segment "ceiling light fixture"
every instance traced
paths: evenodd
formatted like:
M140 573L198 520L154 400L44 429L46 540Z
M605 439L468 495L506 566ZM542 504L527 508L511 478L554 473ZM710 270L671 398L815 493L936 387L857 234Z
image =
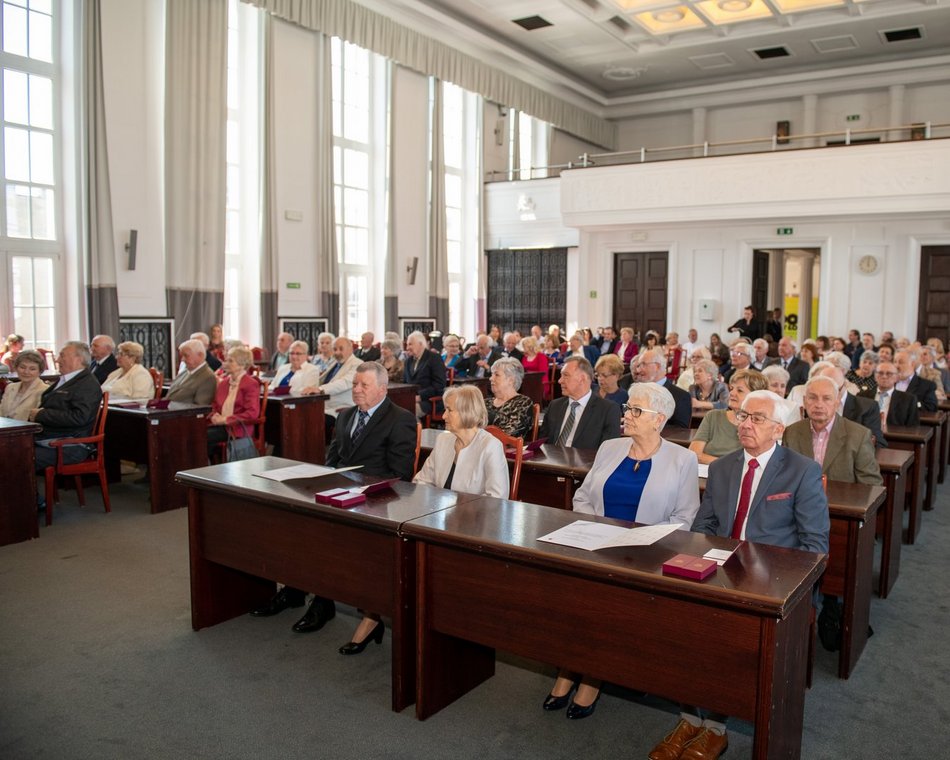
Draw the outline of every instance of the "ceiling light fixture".
M669 24L676 23L683 20L686 14L679 8L674 9L662 10L653 13L653 17L659 22Z
M752 0L720 0L717 4L720 9L725 12L738 13L747 10L752 4Z
M644 67L618 66L609 65L602 74L603 78L613 81L627 81L637 79L648 70Z

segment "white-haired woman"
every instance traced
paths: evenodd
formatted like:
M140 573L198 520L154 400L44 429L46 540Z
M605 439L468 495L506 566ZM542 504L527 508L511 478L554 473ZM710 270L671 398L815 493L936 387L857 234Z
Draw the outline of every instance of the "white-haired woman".
M303 389L319 384L320 372L315 365L307 361L309 345L304 341L298 340L292 343L288 351L288 363L281 365L271 382L269 387L271 391L287 387L291 395L302 395Z
M154 382L150 373L141 363L144 355L143 345L135 342L128 341L118 344L116 357L118 368L108 375L102 386L103 392L109 392L111 400L131 400L141 402L145 402L155 397L155 389Z
M333 351L333 344L337 338L332 333L324 332L319 334L317 341L317 349L311 360L311 362L318 370L321 375L328 369L334 360Z
M593 465L573 499L574 511L620 519L647 525L666 523L678 525L678 529L688 531L699 508L698 468L696 454L662 438L660 432L675 410L675 402L667 389L654 383L636 383L631 386L623 418L623 437L605 441L598 450ZM600 682L579 674L561 670L543 706L544 710L556 710L568 706L567 718L584 719L593 713L600 691Z
M491 367L491 386L492 394L484 401L487 411L488 424L498 427L508 435L525 438L531 432L533 425L533 400L519 392L524 376L524 368L517 359L504 357L497 360Z
M694 383L689 387L689 391L693 410L707 410L724 409L728 407L729 393L728 385L718 380L718 368L712 360L702 360L693 364Z

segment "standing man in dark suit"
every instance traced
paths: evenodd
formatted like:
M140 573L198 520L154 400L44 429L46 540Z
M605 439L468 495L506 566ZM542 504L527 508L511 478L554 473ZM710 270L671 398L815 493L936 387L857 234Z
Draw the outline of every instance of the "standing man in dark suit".
M360 346L353 354L364 362L375 361L380 359L381 353L380 348L374 345L375 339L374 333L370 332L364 332L361 336Z
M52 439L89 436L94 425L102 397L100 384L89 369L91 358L90 349L86 344L78 341L69 341L61 349L58 358L58 366L61 374L58 383L49 387L41 397L40 406L30 412L29 419L41 425L43 430L35 436L36 473L43 473L48 466L55 466L57 461L56 449L49 447L46 442ZM83 444L63 447L64 463L78 463L88 458L88 450Z
M898 372L897 390L906 392L916 397L922 410L928 412L936 412L938 408L935 383L916 374L919 367L919 356L917 352L911 349L901 349L895 354L894 363Z
M776 443L783 437L785 401L770 391L754 391L747 395L737 416L739 421L738 434L742 448L711 463L703 499L691 530L696 532L827 554L830 523L819 463ZM725 715L708 713L703 718L695 707L683 705L680 723L648 756L653 760L679 758L702 760L718 758L728 746Z
M804 384L808 378L809 367L805 362L795 356L795 347L792 341L788 337L784 337L778 342L779 365L789 373L789 380L786 387L786 392L790 392L795 386Z
M420 332L416 331L409 335L406 342L408 355L404 368L404 383L418 385L417 404L417 415L421 417L431 412L432 406L429 399L434 396L441 396L446 384L446 370L440 356L434 352L429 350L427 338Z
M895 365L889 362L880 362L875 372L875 379L877 383L877 390L872 397L879 407L881 418L886 425L907 426L919 426L919 403L916 397L908 393L897 390L896 386L898 371Z
M750 343L762 336L762 331L761 324L755 320L753 307L750 305L743 310L743 317L737 321L727 329L727 332L736 333Z
M96 335L90 345L91 359L89 369L101 385L112 371L118 369L117 360L114 354L115 348L114 340L109 335Z
M593 370L589 361L581 357L571 356L566 359L561 372L559 382L563 395L550 403L538 435L554 444L577 448L596 449L606 440L621 437L621 408L617 403L592 394Z
M503 354L493 346L491 338L487 334L482 334L477 337L475 345L469 347L465 353L465 358L456 364L456 372L465 372L467 377L488 377L490 373L490 367Z
M687 429L690 427L692 412L692 404L690 394L670 382L666 376L666 359L661 349L651 349L640 353L640 359L637 365L641 372L642 382L653 382L666 388L673 397L675 404L675 410L671 418L667 421L665 426L676 427Z
M338 415L333 438L327 452L326 465L332 467L361 466L360 473L389 478L395 477L407 481L412 479L415 454L416 421L411 413L392 403L387 397L388 373L381 365L374 362L365 362L357 367L352 386L352 394L355 406L342 410ZM315 595L306 614L291 627L294 632L316 632L335 616L334 601ZM253 617L269 617L289 608L303 607L307 594L303 590L285 586L265 606L250 612Z

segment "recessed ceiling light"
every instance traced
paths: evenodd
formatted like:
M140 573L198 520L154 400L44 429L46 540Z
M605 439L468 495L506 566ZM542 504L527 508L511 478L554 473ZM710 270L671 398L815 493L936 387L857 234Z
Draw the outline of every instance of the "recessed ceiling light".
M652 14L655 19L663 23L675 23L681 21L685 16L684 12L680 9L676 8L677 9L671 9L658 11Z
M637 79L648 70L644 67L616 66L608 66L601 75L610 81L627 81Z
M720 9L727 12L741 12L747 10L752 4L751 0L720 0L717 4Z

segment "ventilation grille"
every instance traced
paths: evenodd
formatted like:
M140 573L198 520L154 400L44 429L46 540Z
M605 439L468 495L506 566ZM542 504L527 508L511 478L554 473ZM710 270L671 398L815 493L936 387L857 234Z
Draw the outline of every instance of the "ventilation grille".
M622 32L625 33L629 32L631 29L631 24L624 19L623 17L619 16L613 16L607 21Z
M527 31L531 31L546 27L552 26L553 24L540 16L536 15L532 16L513 20L514 23L520 26Z
M856 39L851 35L843 35L812 40L811 43L817 53L830 53L839 52L856 49L858 46Z
M884 30L880 34L887 43L903 42L908 41L919 40L923 38L923 30L919 27L913 27L904 29Z
M752 50L753 54L761 60L766 60L787 57L791 55L790 51L784 46L779 46L775 47L763 48Z
M721 53L689 57L689 60L698 68L702 70L707 70L729 67L735 65L734 60L728 55Z

